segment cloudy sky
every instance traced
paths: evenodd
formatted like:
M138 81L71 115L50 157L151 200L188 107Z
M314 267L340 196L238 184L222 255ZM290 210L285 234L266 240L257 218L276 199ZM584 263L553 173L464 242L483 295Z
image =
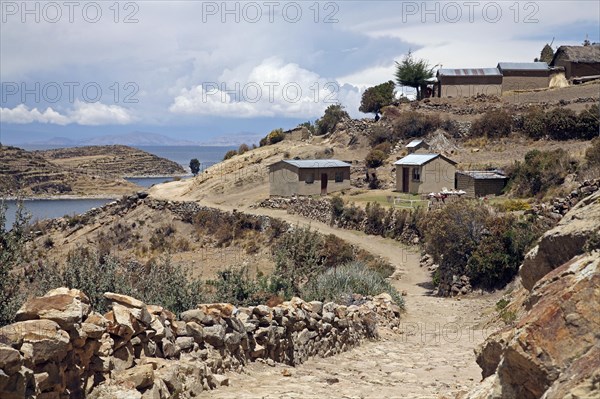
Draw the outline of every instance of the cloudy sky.
M158 1L28 2L0 0L0 52L0 142L18 143L61 137L76 139L108 134L139 132L159 133L176 139L206 142L215 138L243 133L264 134L276 127L291 128L303 121L317 119L329 103L342 103L353 117L367 116L358 112L361 94L366 87L393 79L394 65L411 49L416 56L443 67L493 67L500 61L533 61L545 44L554 40L553 48L563 44L580 44L585 38L600 43L600 4L596 1L428 1L289 1L226 2L196 1L166 2Z

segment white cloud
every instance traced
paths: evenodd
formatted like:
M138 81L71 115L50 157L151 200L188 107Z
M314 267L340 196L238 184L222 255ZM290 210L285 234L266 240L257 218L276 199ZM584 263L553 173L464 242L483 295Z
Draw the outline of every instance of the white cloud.
M76 124L88 126L107 125L115 124L122 125L131 123L135 120L128 109L114 105L106 105L99 102L95 103L87 103L77 100L72 109L67 111L64 115L49 107L45 111L41 112L36 108L29 108L24 104L20 104L13 108L4 108L0 107L0 119L5 123L25 124L32 123L41 123L61 125Z
M360 98L359 90L354 87L343 86L335 80L328 80L294 63L285 63L280 57L269 57L248 71L247 67L242 66L234 70L225 70L217 81L209 82L187 89L183 88L168 110L173 113L195 115L208 115L241 118L260 117L290 117L315 118L321 116L325 108L330 104L340 102L350 109L356 107Z

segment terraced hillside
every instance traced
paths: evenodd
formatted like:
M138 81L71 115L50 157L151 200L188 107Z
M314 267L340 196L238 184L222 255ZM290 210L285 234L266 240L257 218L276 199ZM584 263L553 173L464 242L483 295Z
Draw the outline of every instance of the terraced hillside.
M26 196L89 195L118 196L136 191L139 187L122 179L108 178L65 168L58 164L51 163L39 154L14 147L0 146L0 196Z
M111 145L107 146L90 146L54 149L34 152L53 164L66 168L91 174L108 177L151 176L163 176L182 175L187 172L180 165L175 162L135 148L121 145Z

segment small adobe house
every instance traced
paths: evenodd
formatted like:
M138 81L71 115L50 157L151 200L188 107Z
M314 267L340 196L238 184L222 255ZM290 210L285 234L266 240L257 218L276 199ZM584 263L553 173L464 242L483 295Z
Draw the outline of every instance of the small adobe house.
M495 171L458 171L456 174L456 189L465 191L467 196L472 197L484 197L490 195L501 195L507 183L508 178L504 175Z
M503 76L497 68L466 68L464 69L439 69L436 76L438 81L437 93L438 97L468 97L480 94L501 96Z
M550 65L553 67L563 67L565 71L565 76L567 80L572 81L572 79L600 75L600 44L595 43L588 46L560 46L555 53Z
M270 165L269 166L270 196L285 196L302 195L306 196L315 195L325 195L329 193L339 191L350 188L350 164L338 160L330 159L317 159L313 160L283 160Z
M396 190L403 193L420 194L425 194L433 192L441 192L444 188L453 189L455 185L456 162L440 154L424 153L413 153L395 162L396 170Z
M430 146L423 140L413 140L404 147L407 149L408 154L419 152L428 152Z
M502 92L514 90L527 90L545 88L549 88L550 76L550 68L546 62L500 62L497 66L497 68L503 76L502 81Z

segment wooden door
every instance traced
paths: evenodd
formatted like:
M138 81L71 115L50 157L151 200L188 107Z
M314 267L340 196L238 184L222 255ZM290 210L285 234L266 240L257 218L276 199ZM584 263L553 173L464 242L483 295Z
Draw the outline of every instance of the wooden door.
M321 195L327 195L327 188L328 180L328 176L326 173L322 173L324 174L321 174Z
M408 193L409 189L409 168L407 167L403 167L402 170L402 192L407 193Z

